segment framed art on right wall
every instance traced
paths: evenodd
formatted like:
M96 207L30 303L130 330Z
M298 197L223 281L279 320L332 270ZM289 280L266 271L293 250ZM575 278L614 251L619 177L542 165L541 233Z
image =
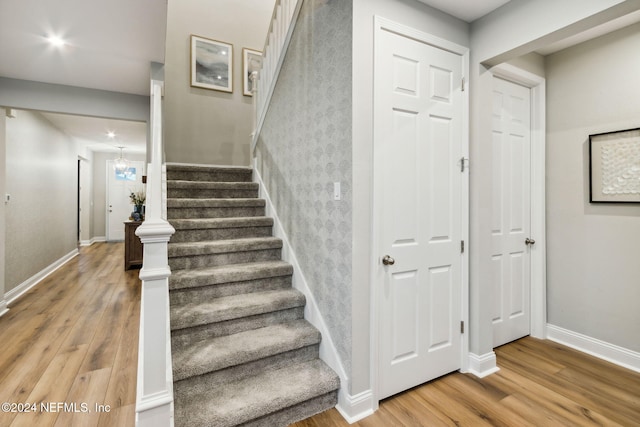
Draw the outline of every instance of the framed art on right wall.
M640 128L589 135L590 203L640 203Z

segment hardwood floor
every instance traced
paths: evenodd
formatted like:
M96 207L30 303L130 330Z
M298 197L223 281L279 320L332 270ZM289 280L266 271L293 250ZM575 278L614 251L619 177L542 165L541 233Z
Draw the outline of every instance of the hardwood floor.
M124 247L123 243L100 243L81 248L79 255L55 272L10 306L10 310L0 321L0 402L36 404L36 411L19 413L0 411L0 426L133 426L135 422L135 408L140 292L139 270L123 271Z
M139 270L123 271L123 244L100 243L81 249L80 255L54 273L11 306L10 312L0 318L0 403L36 403L39 411L28 413L0 412L0 426L134 426L140 293ZM357 427L430 426L640 426L640 374L616 366L552 342L526 338L496 349L500 372L482 379L469 375L454 373L383 401L375 414L352 425ZM350 425L334 409L293 425L297 427L333 427ZM96 412L96 405L109 405L109 412ZM40 403L50 405L50 413L42 410ZM59 402L77 406L56 407Z
M640 426L640 374L614 365L555 343L527 337L496 349L500 371L483 379L479 379L469 374L453 373L380 402L380 409L370 417L353 424L357 427L426 426L632 426ZM333 409L293 425L291 427L336 427L350 425Z

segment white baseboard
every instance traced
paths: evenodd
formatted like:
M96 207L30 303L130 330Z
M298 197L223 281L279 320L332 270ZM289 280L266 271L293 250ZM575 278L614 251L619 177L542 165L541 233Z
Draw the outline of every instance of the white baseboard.
M469 353L468 358L468 364L469 368L467 372L472 374L479 378L483 378L489 375L499 371L500 368L497 365L497 361L495 353L492 351L481 355L477 355L473 353Z
M324 320L322 314L303 274L292 247L289 242L288 238L258 170L254 168L253 178L260 186L260 197L265 198L267 216L272 217L274 221L273 230L274 236L283 240L282 259L293 265L293 286L305 295L306 299L305 314L305 319L320 331L322 338L320 345L320 358L336 372L340 378L341 384L337 408L347 421L351 423L363 418L373 413L374 404L372 391L367 391L353 396L349 395L349 378L343 366L337 350Z
M346 391L341 389L338 398L338 404L335 406L338 411L349 424L351 424L363 419L374 413L374 408L376 404L371 390L367 390L355 395L349 395Z
M25 293L35 286L52 273L79 254L78 249L75 249L59 259L28 279L6 293L5 296L6 304L11 304Z
M547 339L567 346L623 367L640 373L640 353L612 344L572 331L553 325L547 323Z
M10 310L7 308L7 304L6 300L2 299L4 300L0 300L0 318Z
M80 242L80 246L84 247L86 246L90 246L95 243L102 242L106 242L106 236L97 236L95 237L94 237L89 240L81 240Z

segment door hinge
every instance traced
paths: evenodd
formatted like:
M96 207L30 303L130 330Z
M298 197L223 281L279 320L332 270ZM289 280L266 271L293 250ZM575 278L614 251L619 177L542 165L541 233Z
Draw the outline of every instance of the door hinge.
M465 249L465 245L464 240L461 240L460 245L461 253L464 253Z
M463 77L462 76L461 87L462 92L466 91L465 90L465 78Z
M460 333L463 334L464 334L464 321L461 321L460 324Z
M464 157L461 157L460 162L460 171L463 172L465 171L465 164L466 162L468 166L469 159Z

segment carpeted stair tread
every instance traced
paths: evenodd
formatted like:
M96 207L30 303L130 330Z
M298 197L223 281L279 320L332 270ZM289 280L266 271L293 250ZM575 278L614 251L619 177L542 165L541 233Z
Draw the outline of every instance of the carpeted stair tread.
M178 304L170 306L171 329L175 330L208 324L294 308L304 306L306 301L304 295L295 289L276 290L228 296L178 305Z
M187 391L176 396L176 417L177 425L188 426L202 426L231 427L274 413L335 391L339 386L339 379L335 373L320 360L315 360L272 371L267 371L258 375L219 388L204 394L191 394ZM300 419L313 414L300 414Z
M230 182L208 181L199 181L177 180L167 180L167 188L176 189L189 189L198 190L209 189L232 190L256 190L259 188L257 183L251 182Z
M252 167L234 166L216 166L193 164L173 164L169 163L165 165L168 172L181 171L197 171L226 172L242 174L252 175Z
M283 243L281 239L273 237L259 237L255 238L249 238L211 241L172 243L168 244L168 254L170 258L173 257L201 255L251 251L282 248Z
M167 208L213 208L236 207L262 207L266 206L266 202L264 199L252 198L204 198L200 199L196 198L167 198Z
M320 333L304 319L291 322L287 322L206 340L185 348L181 348L173 354L173 366L174 382L187 378L266 358L278 354L320 343Z
M274 220L268 217L235 217L231 218L208 218L186 219L173 219L169 221L173 227L178 230L216 229L227 228L260 227L268 227L273 226Z
M269 261L265 262L259 262L227 265L197 269L179 270L173 273L170 277L170 290L174 290L233 282L237 282L291 275L293 272L293 267L289 263L282 261Z

